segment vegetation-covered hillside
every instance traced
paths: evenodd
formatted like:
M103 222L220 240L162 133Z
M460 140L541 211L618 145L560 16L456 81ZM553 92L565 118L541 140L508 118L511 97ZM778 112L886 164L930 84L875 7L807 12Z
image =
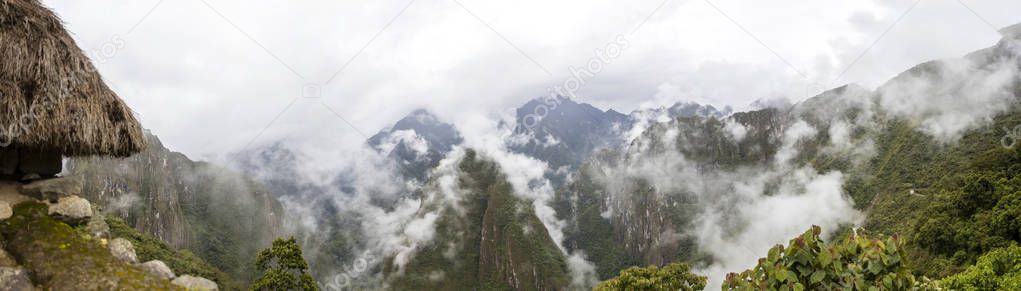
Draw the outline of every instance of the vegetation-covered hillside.
M267 247L280 230L283 211L278 201L260 184L242 175L208 163L192 161L182 154L165 149L155 136L147 135L149 148L127 159L97 158L73 159L70 164L71 173L83 177L83 195L110 213L119 217L128 225L167 243L173 248L187 250L240 281L249 282L256 276L252 259L260 249Z

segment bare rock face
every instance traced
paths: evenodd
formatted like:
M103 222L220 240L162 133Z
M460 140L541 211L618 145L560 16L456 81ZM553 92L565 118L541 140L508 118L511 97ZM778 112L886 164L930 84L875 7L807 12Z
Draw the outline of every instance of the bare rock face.
M21 186L17 190L23 194L36 199L46 201L55 202L64 197L81 195L82 191L82 181L76 177L63 177L59 178L55 178L35 181Z
M69 196L58 199L56 203L50 205L48 211L49 215L73 226L86 222L92 217L93 213L91 205L89 201L78 196Z
M123 261L134 264L138 262L137 256L133 244L129 241L122 238L116 238L109 242L108 248L113 256Z
M188 290L219 291L218 287L216 283L210 280L204 278L187 275L183 275L173 280L172 284L186 288Z
M8 253L2 249L0 249L0 267L16 267L17 265L16 260Z
M107 224L103 215L93 215L89 220L84 230L91 235L97 238L106 239L110 239L110 228L108 224ZM94 208L94 213L97 212Z
M6 202L2 201L0 201L0 220L5 220L9 218L13 215L13 209L12 209L10 204Z
M35 290L35 288L30 279L28 271L20 267L0 267L0 291L12 291Z
M161 278L168 280L174 279L176 277L172 270L163 262L159 260L153 260L140 264L138 267L146 271L150 274L156 277Z

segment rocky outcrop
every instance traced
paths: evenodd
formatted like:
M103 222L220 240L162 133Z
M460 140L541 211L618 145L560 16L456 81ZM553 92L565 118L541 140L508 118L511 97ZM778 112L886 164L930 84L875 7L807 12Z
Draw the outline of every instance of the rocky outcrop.
M87 200L75 195L60 198L56 203L51 204L48 208L48 214L71 225L78 225L87 222L93 215L91 203Z
M13 257L5 251L0 250L0 291L11 291L34 290L34 288L28 274L28 271L18 265Z
M13 214L13 210L10 204L6 202L0 201L0 220L2 220L10 218Z
M49 210L46 204L35 202L23 202L14 207L13 216L0 225L0 233L6 238L5 249L11 253L28 273L35 286L45 290L180 290L165 279L152 276L142 270L114 257L102 244L102 240L91 237L48 215ZM11 272L12 278L22 278L16 270Z
M134 264L138 262L137 256L134 247L131 242L125 239L121 238L117 238L110 241L108 245L111 254L115 257L123 261Z
M45 201L56 202L61 198L74 195L80 196L82 192L82 181L76 177L61 177L52 179L38 180L21 186L17 189L20 193L36 199Z
M0 250L0 291L16 290L178 290L183 286L192 290L216 290L217 285L211 281L200 277L191 277L175 285L169 281L176 277L170 267L161 261L152 260L140 265L133 243L123 237L109 240L111 228L86 199L60 191L74 191L77 187L65 182L77 180L64 179L59 183L35 182L36 186L60 184L60 187L27 187L37 192L28 193L40 198L59 197L53 204L49 199L37 201L12 191L15 185L6 184L0 185L0 233L0 245L5 248ZM88 221L87 225L79 230L70 226ZM11 209L9 201L21 201ZM2 241L6 237L11 241Z
M0 267L0 290L7 291L17 291L34 290L35 288L32 284L27 271L23 268L17 267Z
M161 278L169 280L173 280L176 276L172 270L162 261L156 260L152 260L141 264L138 267L148 272L152 275Z
M204 278L187 275L184 275L173 280L172 283L178 286L183 287L188 290L205 291L214 291L219 290L215 282L209 280Z
M94 237L104 239L109 239L111 234L110 233L110 228L102 215L93 215L90 219L85 228L86 232ZM94 207L93 211L97 212Z

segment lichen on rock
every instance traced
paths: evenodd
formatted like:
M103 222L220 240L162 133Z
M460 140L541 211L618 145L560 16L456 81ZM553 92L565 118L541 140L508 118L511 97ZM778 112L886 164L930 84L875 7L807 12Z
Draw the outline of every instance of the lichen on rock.
M180 287L172 285L169 281L153 276L142 270L116 258L92 236L74 229L68 225L49 216L47 205L37 202L26 202L14 206L14 215L9 219L0 223L0 231L7 239L5 248L30 272L30 278L35 285L45 290L180 290Z
M133 264L138 262L137 256L133 244L129 241L123 238L116 238L109 242L109 247L110 253L115 257L123 261Z
M174 279L176 276L172 270L162 261L158 260L153 260L137 265L142 269L157 277L162 278L168 280Z

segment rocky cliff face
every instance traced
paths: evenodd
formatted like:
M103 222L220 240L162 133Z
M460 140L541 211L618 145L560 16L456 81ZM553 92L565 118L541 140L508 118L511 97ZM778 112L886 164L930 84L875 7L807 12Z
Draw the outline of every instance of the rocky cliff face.
M126 159L95 158L75 159L69 162L70 173L81 177L84 183L83 196L123 219L136 229L167 242L175 248L187 249L204 258L217 267L242 280L249 279L253 274L251 259L258 250L267 245L280 231L282 208L277 200L260 184L242 175L208 163L192 161L182 154L166 149L155 136L147 135L149 148L143 152Z

